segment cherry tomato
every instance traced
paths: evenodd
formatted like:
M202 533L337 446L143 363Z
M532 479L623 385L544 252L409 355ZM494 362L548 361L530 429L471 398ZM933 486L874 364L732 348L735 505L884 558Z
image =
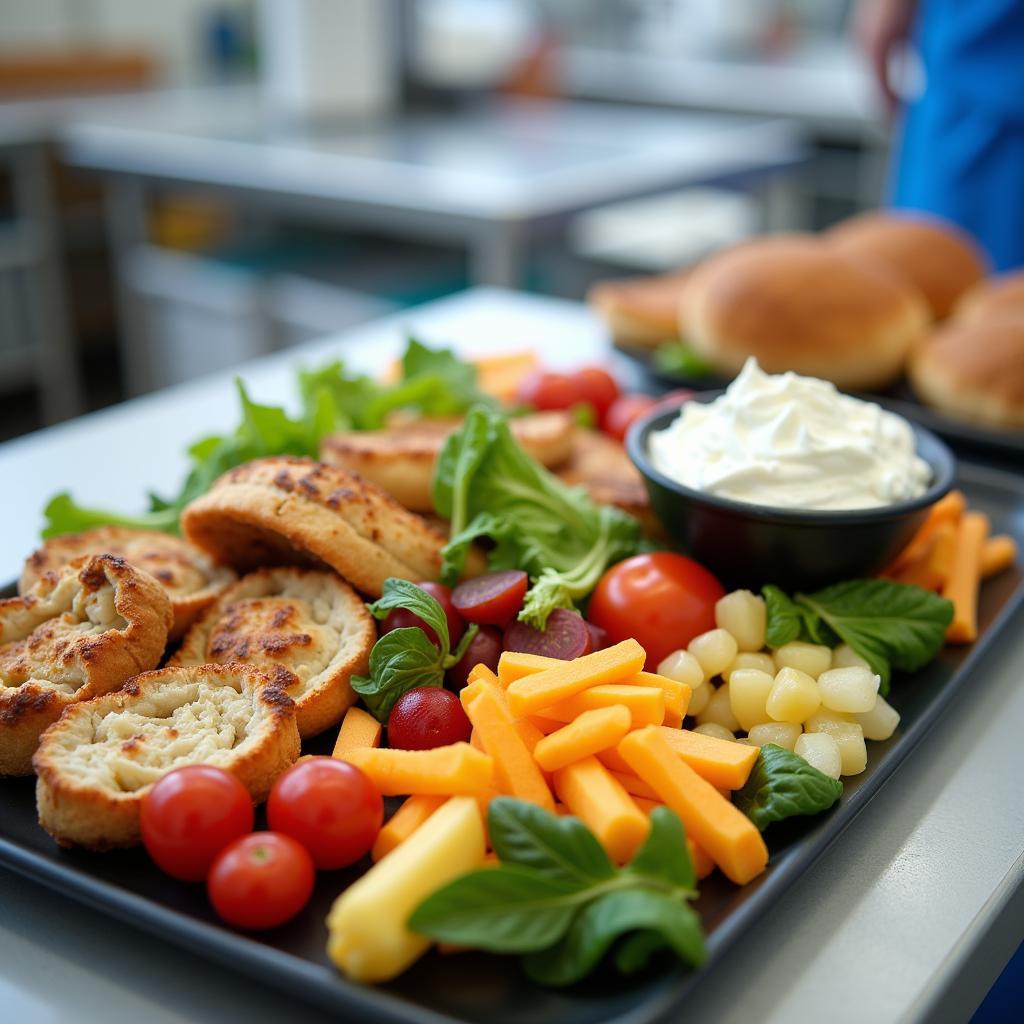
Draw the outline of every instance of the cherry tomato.
M605 433L619 441L623 441L629 428L635 420L647 412L656 404L655 399L648 395L640 394L625 394L616 399L607 411L601 422L601 428Z
M606 631L607 643L614 644L632 636L646 649L648 666L655 670L659 662L674 650L685 647L693 637L715 627L714 605L725 593L724 588L708 570L693 560L674 553L659 552L634 556L613 566L604 574L592 596L589 607L589 619Z
M523 404L531 406L538 411L557 410L566 410L585 400L577 379L573 376L567 374L549 371L538 371L524 379L519 388L518 399Z
M257 832L235 840L218 855L211 868L207 882L208 895L215 910L225 922L241 929L260 930L273 928L289 920L301 911L309 901L314 886L315 870L311 856L301 844L289 836L274 832Z
M581 370L575 375L577 386L583 401L588 402L594 410L599 423L620 394L619 386L612 375L602 368L596 367L588 367Z
M466 685L469 673L476 665L482 663L493 671L497 670L498 661L503 650L503 633L498 627L483 624L470 642L462 658L447 671L447 684L457 692Z
M430 581L426 581L415 584L436 599L445 613L449 634L450 648L454 649L463 635L465 628L465 622L453 604L450 589L442 584ZM383 634L398 628L415 627L422 629L434 646L439 646L438 638L434 630L421 619L409 610L399 608L390 610L382 623L380 631Z
M697 393L692 389L681 388L670 390L658 398L655 403L658 408L667 407L672 407L683 404Z
M395 748L413 750L424 750L469 740L472 727L458 697L451 691L435 687L418 687L407 692L400 697L393 707L388 720L388 746Z
M369 851L383 823L383 799L367 776L354 765L329 757L316 757L295 764L281 775L274 784L267 803L267 819L271 830L293 837L310 852L317 869L332 870L353 864Z
M452 603L465 620L476 623L505 626L517 615L522 606L529 582L527 574L520 570L506 570L484 574L459 584L452 593Z
M210 866L220 851L231 841L252 831L254 819L252 798L236 776L214 766L198 764L175 769L162 776L143 797L140 816L142 840L150 855L160 868L173 877L186 881L200 881L206 878Z

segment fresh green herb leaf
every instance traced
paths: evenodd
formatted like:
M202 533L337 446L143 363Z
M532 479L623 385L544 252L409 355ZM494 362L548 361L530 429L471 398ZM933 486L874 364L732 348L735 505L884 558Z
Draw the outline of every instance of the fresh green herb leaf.
M379 620L383 620L391 610L402 609L412 612L433 629L439 640L443 654L448 655L450 642L446 615L440 603L430 594L412 582L398 578L387 578L383 584L381 597L367 606L371 614Z
M409 921L409 928L438 940L501 953L521 953L550 947L566 933L579 909L586 901L586 894L574 886L529 869L508 865L471 872L433 894L415 910Z
M489 556L490 569L517 567L526 570L534 581L519 618L538 628L544 628L549 614L555 607L572 607L591 592L608 565L638 552L641 546L639 522L619 509L597 505L582 489L568 488L523 451L512 436L504 416L487 408L473 407L461 428L448 437L438 462L433 483L433 498L437 513L451 522L450 540L444 551L443 579L452 583L461 573L470 543L483 535L495 542Z
M682 826L673 812L661 808L652 818L652 836L627 868L616 870L586 826L572 818L560 818L532 805L509 798L498 798L489 805L489 832L502 863L496 868L473 872L456 879L430 896L410 917L409 927L433 938L498 952L525 953L524 968L535 980L548 985L569 985L589 973L621 938L613 963L624 972L636 971L657 951L668 947L687 964L698 965L706 954L699 920L687 903L697 895L691 886L693 875Z
M427 686L442 687L444 679L440 653L419 627L405 627L393 630L378 639L371 651L369 662L369 676L352 677L351 688L358 693L372 714L382 723L386 723L395 702L405 693L414 688Z
M916 671L935 657L945 641L945 633L953 614L952 603L923 588L882 579L862 579L840 583L811 594L797 594L792 600L773 585L762 588L767 604L767 643L776 647L797 638L832 646L843 641L864 658L880 677L882 695L888 694L892 667L905 671Z
M604 850L589 830L577 818L554 816L527 802L500 796L490 802L488 813L488 830L492 845L502 862L541 871L546 877L574 887L583 887L614 877L615 869Z
M661 374L688 378L709 376L713 369L695 350L691 345L684 341L665 341L654 350L653 361L654 368Z
M630 888L606 893L586 905L580 912L562 939L551 948L528 955L524 960L524 968L533 981L550 986L565 986L579 981L594 969L617 939L637 930L656 932L684 963L696 966L703 962L705 955L703 935L697 914L686 904L669 899L661 892L646 888ZM635 969L638 949L634 946L630 966Z
M42 537L49 538L69 533L75 533L103 525L115 525L172 532L177 529L178 511L174 508L166 508L136 516L124 515L106 510L81 506L74 501L69 493L61 492L50 499L44 510L46 524L42 531Z
M664 807L658 807L650 814L651 829L645 842L636 853L625 870L630 873L695 892L696 886L696 876L680 819L676 814Z
M824 774L795 753L774 744L767 744L761 748L758 758L745 785L733 795L734 804L762 831L772 822L799 815L813 815L829 809L843 794L843 783Z

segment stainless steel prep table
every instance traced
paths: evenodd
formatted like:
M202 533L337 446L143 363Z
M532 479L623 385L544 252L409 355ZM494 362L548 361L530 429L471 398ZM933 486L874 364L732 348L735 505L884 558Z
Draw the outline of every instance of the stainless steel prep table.
M952 708L834 846L708 975L687 1005L689 1020L743 1024L753 1019L777 1024L825 1020L834 1023L966 1020L1024 936L1024 805L1019 798L1020 736L1024 728L1024 637L981 660L970 700ZM0 998L9 1019L27 1022L86 1020L221 1021L230 1018L258 1022L301 1018L311 1024L329 1017L88 910L7 872L0 872ZM0 578L11 579L35 540L42 501L56 489L70 488L81 500L137 508L146 488L172 489L184 468L182 445L204 431L229 427L236 417L230 375L223 374L168 390L0 446L0 479L15 482L19 501L7 505L0 545ZM608 342L596 318L575 303L480 288L239 369L257 400L295 400L290 366L343 354L355 368L376 369L401 349L404 328L465 353L536 346L553 365L605 358Z
M108 177L111 243L120 259L145 240L146 201L153 189L170 184L206 187L267 210L395 235L460 242L469 248L474 282L512 287L520 283L528 245L557 234L576 214L613 202L698 184L770 183L805 157L798 128L786 120L648 110L599 104L537 101L494 101L446 113L404 116L383 124L304 127L270 120L255 89L229 88L149 97L71 122L64 131L65 159ZM122 294L122 342L129 393L138 394L147 388L144 346L134 341L142 327L129 295Z

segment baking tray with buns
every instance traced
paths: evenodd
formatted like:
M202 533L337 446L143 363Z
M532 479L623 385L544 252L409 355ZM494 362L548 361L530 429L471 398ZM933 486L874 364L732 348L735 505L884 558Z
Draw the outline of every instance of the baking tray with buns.
M708 972L654 969L628 979L599 977L566 990L543 989L526 981L515 960L472 953L430 954L394 982L372 988L349 982L336 971L325 954L325 918L335 896L367 867L365 862L341 871L319 873L312 901L295 920L252 938L219 925L202 885L178 882L161 872L140 848L101 852L57 846L38 825L35 778L8 778L0 789L0 863L114 918L354 1020L392 1022L486 1021L490 1024L527 1020L573 1020L582 1024L626 1018L635 1023L678 1017L688 994ZM979 597L979 640L971 647L946 647L928 668L897 680L902 723L890 740L871 745L867 772L846 779L844 800L819 817L795 818L775 826L769 870L754 883L738 889L716 874L704 881L697 907L707 931L709 960L718 960L800 877L853 820L905 760L943 711L969 688L985 657L1019 637L1024 626L1024 569L1017 565L988 581ZM961 459L958 483L971 507L987 513L994 527L1024 544L1024 478ZM302 743L304 753L329 753L333 736L328 733ZM108 699L144 700L141 694ZM162 672L188 673L172 666Z
M793 372L829 379L844 391L867 396L957 443L997 457L1018 457L1024 450L1024 270L993 276L981 247L957 226L930 216L895 211L861 214L818 234L777 234L751 238L713 254L692 268L657 277L597 283L587 299L605 321L617 348L640 363L656 384L705 390L725 386L752 355L768 373ZM657 351L663 342L683 338L696 366L675 373Z

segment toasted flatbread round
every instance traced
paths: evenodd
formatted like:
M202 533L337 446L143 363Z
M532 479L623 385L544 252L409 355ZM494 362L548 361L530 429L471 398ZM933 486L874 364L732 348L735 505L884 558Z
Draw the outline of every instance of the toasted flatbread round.
M246 571L263 566L286 564L333 568L360 591L379 597L385 579L392 576L412 580L437 579L441 565L441 551L447 538L374 485L353 474L307 459L281 456L256 460L233 469L218 479L211 490L184 508L181 525L187 538L217 560Z
M240 662L252 664L274 676L296 703L297 723L301 737L313 736L339 721L355 700L349 679L367 671L369 654L378 634L373 619L354 590L332 572L283 567L259 570L231 585L194 623L169 665Z
M605 319L616 345L625 348L652 350L665 342L679 338L679 314L683 293L692 271L688 268L664 275L599 281L587 293L587 302Z
M46 572L26 594L0 601L0 775L28 775L40 734L68 707L119 688L133 675L154 668L162 657L172 619L170 601L156 580L113 555L101 555L78 558L58 571Z
M121 691L73 706L44 733L32 763L38 776L36 795L40 824L63 846L78 845L100 850L133 845L140 841L139 811L144 795L156 780L173 768L199 763L215 765L237 776L257 803L266 797L279 774L297 759L300 745L293 702L276 681L252 666L236 664L169 668L136 676Z
M158 581L170 598L174 617L170 640L179 639L199 612L209 605L237 575L228 567L216 565L205 553L177 537L157 531L114 526L104 526L78 533L49 539L26 560L19 583L19 593L25 593L36 583L43 573L60 568L76 558L85 555L108 553L121 557L131 565L148 573Z
M461 425L461 419L421 419L377 431L352 431L328 436L322 442L321 457L325 463L356 473L385 490L407 509L423 513L433 513L431 489L435 466L447 437ZM509 419L509 425L513 435L526 452L550 469L564 462L572 452L573 421L567 412L548 411Z

